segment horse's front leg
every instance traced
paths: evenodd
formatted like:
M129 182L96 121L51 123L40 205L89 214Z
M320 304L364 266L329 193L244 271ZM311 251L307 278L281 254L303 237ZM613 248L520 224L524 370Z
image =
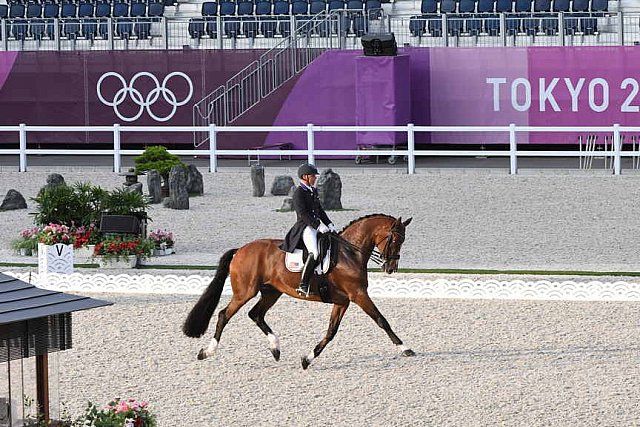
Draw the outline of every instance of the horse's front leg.
M336 334L342 319L349 305L349 300L342 304L334 304L332 311L329 327L325 336L316 346L312 352L301 358L302 363L302 367L306 370L314 358L318 357L329 342L333 339Z
M378 326L385 330L392 341L399 349L403 356L415 356L415 352L403 344L402 340L394 333L387 321L370 298L366 291L361 291L354 297L353 301L359 306L376 322Z

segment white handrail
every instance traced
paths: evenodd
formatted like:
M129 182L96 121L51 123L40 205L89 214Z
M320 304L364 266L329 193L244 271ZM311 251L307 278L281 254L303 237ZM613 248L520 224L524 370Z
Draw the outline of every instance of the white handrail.
M412 124L404 126L325 126L310 124L303 126L180 126L173 127L155 126L122 126L118 124L111 126L32 126L21 124L17 126L0 126L0 132L18 132L18 148L0 149L0 155L19 155L19 172L26 172L28 155L106 155L113 156L113 171L120 172L121 166L121 156L126 155L141 155L142 149L121 149L121 137L123 133L133 132L208 132L211 143L209 149L184 149L168 150L172 154L189 156L194 155L208 155L210 159L209 172L217 172L217 159L221 156L231 155L236 156L305 156L310 163L314 162L316 156L361 156L365 153L369 156L407 156L407 173L411 174L415 173L415 158L451 156L460 157L479 156L510 157L510 174L517 174L518 166L518 157L589 157L603 154L595 146L577 150L521 150L518 146L517 133L566 132L589 134L597 132L610 134L612 139L613 172L616 176L621 174L623 157L631 157L640 162L640 145L634 146L631 151L622 151L624 133L640 132L640 127L615 124L611 126L521 126L513 124L506 126L419 126ZM451 149L419 150L415 148L415 132L491 132L505 134L509 139L509 149L473 150L455 150ZM324 132L366 132L407 132L407 148L384 148L366 151L354 149L315 149L315 135ZM299 149L217 149L217 135L223 132L294 132L306 134L307 147ZM32 132L111 132L113 140L113 149L72 149L63 151L56 149L27 148L28 134Z

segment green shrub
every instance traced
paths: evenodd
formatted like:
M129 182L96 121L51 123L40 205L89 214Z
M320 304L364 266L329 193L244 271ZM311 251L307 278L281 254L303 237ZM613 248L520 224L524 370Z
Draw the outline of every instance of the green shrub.
M69 226L73 226L88 225L99 220L100 214L107 192L99 187L86 183L75 183L71 186L63 185L42 188L33 200L37 203L37 211L34 215L34 222L38 225L42 226L52 223L63 224Z
M136 173L140 173L151 170L157 170L160 174L165 182L168 180L169 174L173 166L179 165L186 169L186 166L177 155L169 153L164 146L151 146L146 148L142 154L134 159Z

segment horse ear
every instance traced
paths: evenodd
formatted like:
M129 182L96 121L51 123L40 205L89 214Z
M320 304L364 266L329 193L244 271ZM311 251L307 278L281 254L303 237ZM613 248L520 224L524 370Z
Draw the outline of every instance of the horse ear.
M403 223L403 224L405 227L409 225L411 223L412 219L412 217L409 218L409 219L404 222Z

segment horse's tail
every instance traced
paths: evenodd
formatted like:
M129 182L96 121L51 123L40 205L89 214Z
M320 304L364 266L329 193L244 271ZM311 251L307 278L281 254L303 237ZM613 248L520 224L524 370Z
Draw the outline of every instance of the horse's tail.
M182 330L186 336L197 338L202 336L207 330L211 317L212 317L219 302L225 281L229 273L229 269L232 258L238 249L232 249L224 253L220 259L216 273L213 279L207 288L201 296L185 320Z

